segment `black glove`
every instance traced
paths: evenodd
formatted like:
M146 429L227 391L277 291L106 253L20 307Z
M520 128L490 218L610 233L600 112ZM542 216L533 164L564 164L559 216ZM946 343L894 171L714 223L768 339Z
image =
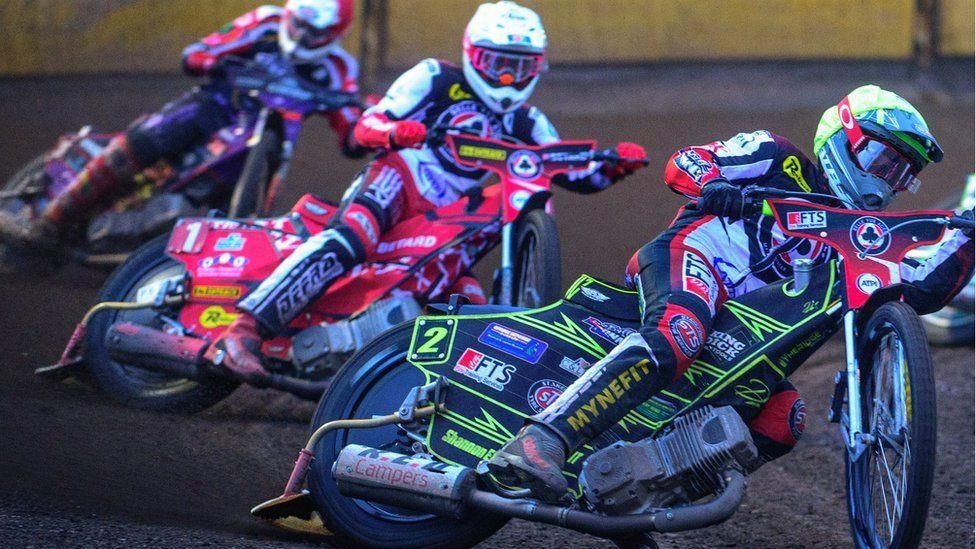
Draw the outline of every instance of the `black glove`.
M741 189L724 179L719 178L709 182L703 187L701 195L697 202L699 210L707 214L725 217L735 220L742 217L743 198Z
M974 213L973 209L968 209L958 214L958 216L972 221L974 220ZM961 228L960 232L970 239L974 239L974 228L970 227L965 228Z

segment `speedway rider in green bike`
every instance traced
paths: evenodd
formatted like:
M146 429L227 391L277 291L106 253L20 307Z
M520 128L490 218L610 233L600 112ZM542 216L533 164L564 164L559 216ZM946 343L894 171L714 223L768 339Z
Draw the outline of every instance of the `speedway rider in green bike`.
M920 113L908 102L894 93L870 85L857 88L822 115L813 146L820 161L819 168L788 140L765 130L739 134L728 140L679 150L668 161L664 180L672 190L694 200L682 208L668 230L636 252L628 268L642 303L642 331L627 336L612 352L591 367L544 411L530 418L524 428L489 461L489 468L503 485L529 487L536 497L554 502L566 493L567 483L562 471L566 456L622 419L629 412L680 377L703 349L715 315L727 299L792 276L792 260L803 258L818 265L835 258L834 250L815 241L786 237L772 219L743 211L743 189L753 185L798 192L831 194L849 208L883 211L900 192L918 190L917 175L925 165L942 160L943 152ZM921 314L937 310L953 298L973 275L973 236L957 231L926 261L903 260L900 275L909 286L903 298ZM803 430L804 403L788 381L783 381L748 424L761 456L767 461L790 452Z

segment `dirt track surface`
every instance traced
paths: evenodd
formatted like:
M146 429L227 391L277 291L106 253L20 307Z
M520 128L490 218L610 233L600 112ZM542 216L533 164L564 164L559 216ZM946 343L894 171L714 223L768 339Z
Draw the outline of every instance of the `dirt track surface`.
M31 376L32 368L53 362L84 309L92 303L105 274L72 267L42 281L7 275L0 279L0 453L0 545L12 547L185 547L189 546L300 547L322 542L289 536L253 520L247 512L252 505L279 493L304 434L313 406L284 395L245 389L212 409L192 417L145 413L114 405L83 384L54 384ZM727 137L738 131L766 128L791 138L807 151L820 112L857 84L872 80L902 93L917 103L947 151L947 161L928 170L923 195L902 200L902 208L926 206L957 190L965 174L973 168L973 83L970 63L937 70L938 79L926 81L892 65L663 67L615 72L580 70L553 76L541 85L537 100L567 138L593 137L607 144L628 138L646 145L653 161L650 169L601 195L582 197L560 192L556 199L567 280L583 271L617 281L631 252L665 226L681 201L659 183L665 159L677 147ZM808 402L808 428L796 451L751 476L746 503L728 524L694 533L661 537L662 547L842 547L850 545L843 492L842 450L836 427L825 422L832 375L843 363L842 349L835 341L820 352L792 378ZM103 128L121 128L134 116L175 96L190 83L180 78L127 78L0 81L0 178L51 144L59 132L91 122ZM973 546L974 349L934 350L939 394L939 457L934 496L923 546ZM359 165L339 159L323 123L310 125L299 150L283 204L289 204L305 189L335 199ZM553 547L571 543L579 547L606 547L604 540L516 521L488 540L483 546ZM591 235L611 235L594 243Z

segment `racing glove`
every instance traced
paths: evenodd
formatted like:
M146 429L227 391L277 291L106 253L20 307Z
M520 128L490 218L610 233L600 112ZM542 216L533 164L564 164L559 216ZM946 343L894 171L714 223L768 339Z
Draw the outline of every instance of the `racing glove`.
M390 143L393 149L412 148L420 148L423 144L426 138L427 132L426 126L422 123L414 120L403 120L395 123L390 135Z
M702 188L701 195L697 202L699 210L706 214L724 217L734 220L742 218L743 198L741 189L722 178L715 178L709 182Z
M641 146L637 144L629 142L621 142L616 146L615 151L620 158L617 162L605 166L604 172L611 180L615 182L633 173L646 165L647 157L645 149Z
M958 216L973 221L974 219L974 209L968 209L957 213ZM968 238L972 240L974 237L974 228L963 228L959 231Z

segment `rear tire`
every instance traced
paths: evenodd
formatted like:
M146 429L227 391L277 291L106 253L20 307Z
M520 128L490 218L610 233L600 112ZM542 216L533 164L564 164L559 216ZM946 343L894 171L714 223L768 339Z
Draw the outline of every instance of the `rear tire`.
M209 407L224 399L237 387L236 383L217 379L206 384L157 373L115 362L111 359L105 346L105 336L109 327L117 321L126 321L158 328L163 327L156 311L151 308L129 311L110 310L99 313L90 321L87 338L87 358L92 381L99 389L115 401L130 407L180 413L193 413ZM165 253L168 235L164 235L147 243L131 254L127 260L114 271L105 284L98 298L99 302L110 301L134 301L138 289L156 280L180 274L184 267Z
M917 547L922 537L927 517L935 468L937 423L935 386L932 364L924 329L918 315L904 303L892 302L881 306L869 319L859 343L861 374L862 415L865 428L876 439L855 462L847 454L847 479L848 513L856 547L883 547L902 548Z
M228 216L232 218L243 218L267 216L266 202L270 181L280 161L281 141L281 133L266 125L258 143L249 152L243 169L234 189L228 210Z
M331 473L331 468L343 446L354 443L410 454L409 441L395 425L375 429L335 431L323 437L314 448L316 457L309 471L308 486L317 508L327 528L340 539L338 545L401 548L426 547L469 547L490 536L505 524L507 519L490 515L481 516L476 520L454 520L349 498L341 495ZM395 411L413 386L422 385L425 379L421 371L406 361L414 323L409 322L394 328L381 335L352 357L336 375L330 388L322 397L311 424L312 431L328 421L345 418L369 418L375 415L387 415Z
M513 305L528 308L538 308L559 300L562 296L561 256L558 232L554 219L541 209L537 209L527 213L520 223L515 242L513 285Z

